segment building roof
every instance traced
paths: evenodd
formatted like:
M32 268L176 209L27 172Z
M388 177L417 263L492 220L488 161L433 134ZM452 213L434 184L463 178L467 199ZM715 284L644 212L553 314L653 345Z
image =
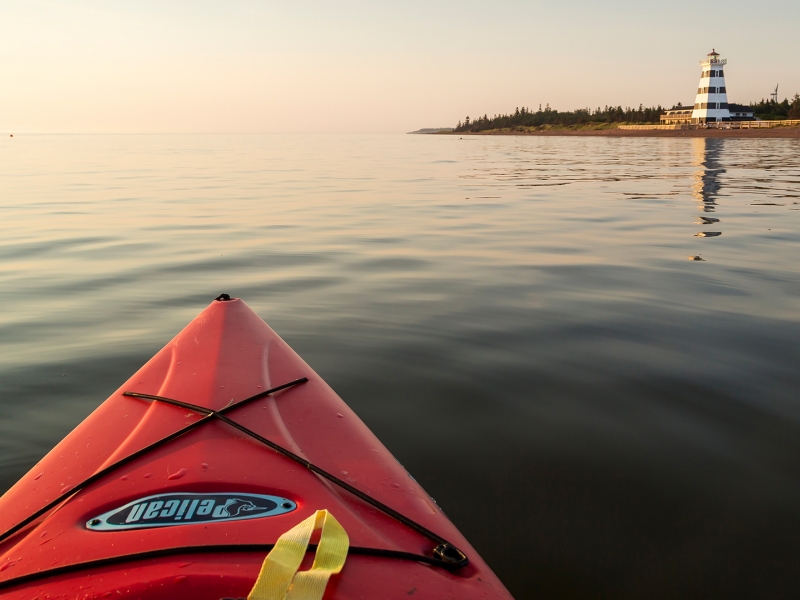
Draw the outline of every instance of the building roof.
M734 112L746 112L753 113L753 108L749 106L732 103L728 103L729 111Z
M719 53L716 53L714 49L712 47L712 52L707 55L710 56L719 56Z

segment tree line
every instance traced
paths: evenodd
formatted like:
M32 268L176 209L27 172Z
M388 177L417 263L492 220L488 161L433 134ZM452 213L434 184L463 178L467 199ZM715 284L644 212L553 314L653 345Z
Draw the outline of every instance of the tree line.
M637 108L608 106L595 109L585 108L572 111L559 111L551 108L548 104L543 110L541 106L535 112L526 107L519 108L512 114L490 116L486 115L471 120L468 115L463 122L459 121L455 132L477 132L486 130L519 127L541 127L546 125L569 126L577 126L597 124L626 123L650 123L659 121L659 116L665 111L661 106L645 108L641 105Z
M559 111L551 108L548 103L543 110L541 104L536 112L526 107L517 108L513 114L502 114L491 117L486 115L472 119L468 116L457 124L454 132L478 132L487 130L523 127L563 126L583 126L626 123L635 124L648 124L659 123L659 117L667 111L661 105L646 108L640 104L638 108L607 106L595 109L585 108L572 111ZM751 104L755 117L765 120L800 119L800 94L796 94L792 100L785 99L781 102L766 100ZM684 108L679 104L675 108Z
M781 103L771 99L753 103L750 105L754 112L754 116L760 119L765 120L800 119L800 94L796 94L790 101L787 97Z

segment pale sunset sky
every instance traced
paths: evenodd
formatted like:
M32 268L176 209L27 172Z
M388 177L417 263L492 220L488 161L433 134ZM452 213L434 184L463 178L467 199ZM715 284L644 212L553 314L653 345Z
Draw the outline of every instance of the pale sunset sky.
M699 62L713 47L729 60L725 70L729 101L743 104L766 97L778 82L780 98L800 92L800 4L797 0L733 1L714 3L619 0L575 0L570 2L437 0L392 2L351 0L273 2L249 0L0 0L0 132L114 132L402 132L424 127L454 126L463 117L512 111L518 106L550 105L563 111L585 106L692 103L700 74Z

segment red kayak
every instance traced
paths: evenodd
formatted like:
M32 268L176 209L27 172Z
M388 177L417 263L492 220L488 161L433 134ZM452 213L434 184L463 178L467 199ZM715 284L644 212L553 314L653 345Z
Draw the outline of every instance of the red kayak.
M241 299L218 298L0 498L0 598L118 598L218 600L225 598L374 600L382 598L447 599L510 599L508 591L435 503L331 388L266 324Z

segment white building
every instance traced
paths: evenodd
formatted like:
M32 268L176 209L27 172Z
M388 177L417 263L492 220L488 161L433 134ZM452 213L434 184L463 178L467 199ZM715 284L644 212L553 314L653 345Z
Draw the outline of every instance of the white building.
M708 54L706 60L700 62L703 69L690 122L697 124L703 124L711 122L730 121L731 117L729 112L723 67L727 63L726 59L720 59L718 54L712 48L712 53Z
M756 120L753 108L749 106L729 103L728 106L732 121Z
M677 106L666 111L660 117L660 123L666 125L683 124L687 124L691 123L693 108L685 109L685 108Z

